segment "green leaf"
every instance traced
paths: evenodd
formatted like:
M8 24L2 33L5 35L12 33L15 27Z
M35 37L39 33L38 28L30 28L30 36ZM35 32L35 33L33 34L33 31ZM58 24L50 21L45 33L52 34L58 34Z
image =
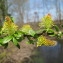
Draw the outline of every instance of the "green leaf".
M17 46L18 42L13 36L13 42L15 46L16 44Z
M17 33L15 33L14 36L17 41L19 41L19 42L23 40L23 33L19 32Z
M36 34L43 33L47 32L46 31L46 29L40 29L36 31Z
M48 35L54 35L54 31L51 29L50 28L47 32Z
M17 37L19 37L23 36L23 34L19 32L18 31Z
M20 47L17 40L13 37L13 41L14 45L18 47L20 50Z
M55 34L50 34L49 36L53 37L57 36Z
M3 40L4 39L0 38L0 46L2 46Z
M9 40L10 42L13 37L11 36L6 36L8 37L4 37L3 40L3 44L5 44L9 42Z
M0 44L2 44L3 40L4 39L0 38Z
M56 25L53 26L57 32L59 31L59 27Z
M29 30L29 34L32 36L34 36L36 34L35 31L31 30Z
M14 37L18 38L19 40L21 36L22 38L23 34L24 33L18 32L15 34L14 33Z

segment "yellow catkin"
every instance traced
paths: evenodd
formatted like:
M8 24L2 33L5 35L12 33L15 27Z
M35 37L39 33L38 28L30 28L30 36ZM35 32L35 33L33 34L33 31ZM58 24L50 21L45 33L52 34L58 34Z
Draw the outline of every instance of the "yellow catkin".
M45 16L46 18L51 19L51 14L47 14L47 16Z
M40 28L44 27L45 28L51 28L54 23L53 22L51 14L47 14L47 15L42 18L41 17L41 22L39 24Z
M21 27L21 31L25 32L23 33L28 33L30 29L31 30L32 30L31 26L27 24L25 25L23 25L22 29Z
M0 31L4 32L4 33L9 35L10 34L14 34L15 32L16 30L17 32L18 26L13 22L12 22L11 18L8 16L5 17L5 22L3 24L2 30Z
M58 43L57 42L50 40L43 36L40 36L39 38L38 36L37 47L40 46L44 45L47 46L54 46Z

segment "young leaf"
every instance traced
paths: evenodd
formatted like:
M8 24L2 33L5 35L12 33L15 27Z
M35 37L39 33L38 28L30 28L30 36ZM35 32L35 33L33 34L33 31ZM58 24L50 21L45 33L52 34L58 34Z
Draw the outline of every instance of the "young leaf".
M23 33L22 32L18 32L17 34L17 38L19 38L23 36Z
M6 36L8 37L4 37L3 42L3 44L5 44L9 42L9 40L10 42L13 37L11 36Z
M3 39L1 37L0 40L0 46L2 46Z
M51 29L50 28L47 32L48 35L54 35L54 31Z
M24 35L21 33L17 33L15 35L14 33L14 37L17 39L19 39Z
M0 44L2 44L3 40L4 39L0 38Z
M53 26L57 32L59 31L59 27L56 25Z
M13 37L13 41L14 45L18 47L20 50L20 47L17 40Z
M31 30L29 30L29 34L32 36L34 36L35 35L35 31Z
M25 34L33 36L35 35L35 30L34 32L30 25L23 25L22 30L21 28L21 32L23 32Z

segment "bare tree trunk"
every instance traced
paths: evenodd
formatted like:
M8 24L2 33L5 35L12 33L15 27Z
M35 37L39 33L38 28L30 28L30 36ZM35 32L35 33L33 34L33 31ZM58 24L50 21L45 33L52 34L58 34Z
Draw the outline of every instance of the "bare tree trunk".
M58 8L59 14L59 20L61 26L61 11L60 4L60 0L59 3L57 4L59 4Z
M5 15L6 16L8 12L6 11L9 9L6 9L7 5L5 4L7 4L7 0L0 0L0 27L2 27L2 25L5 19Z
M60 0L56 0L56 5L55 3L56 7L57 16L60 26L61 24L61 11L60 4Z
M7 0L0 0L0 8L2 12L2 17L4 21L5 18L6 13L7 15L6 3L7 5Z

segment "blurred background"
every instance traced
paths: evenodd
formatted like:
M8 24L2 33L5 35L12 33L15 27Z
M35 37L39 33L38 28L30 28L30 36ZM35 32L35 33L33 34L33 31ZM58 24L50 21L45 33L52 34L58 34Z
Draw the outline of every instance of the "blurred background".
M17 0L19 1L15 0L0 0L0 20L3 20L5 16L6 15L10 15L14 17L15 18L15 22L20 24L23 23L32 22L36 22L40 21L41 18L45 15L49 13L51 14L54 20L59 20L60 22L63 18L62 19L63 15L63 0L46 0L48 1L44 0Z
M6 16L8 15L13 17L14 18L14 22L20 27L24 24L28 23L29 24L31 25L34 30L38 30L39 26L38 28L38 22L40 22L40 19L44 16L48 14L48 13L52 15L53 21L56 21L54 22L60 25L63 23L63 0L0 0L0 25L1 27L4 21L5 17ZM26 40L28 39L26 39L21 42L20 43L21 48L19 49L16 47L11 43L9 45L7 49L5 49L2 47L0 47L0 63L63 63L63 45L59 44L58 45L53 47L49 47L43 46L36 48L35 45L29 44L31 45L27 44L26 45Z

